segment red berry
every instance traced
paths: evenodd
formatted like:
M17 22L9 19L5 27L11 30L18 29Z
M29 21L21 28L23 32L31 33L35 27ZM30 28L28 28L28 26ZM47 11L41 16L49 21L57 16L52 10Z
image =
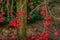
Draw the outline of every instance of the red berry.
M17 27L20 27L22 25L20 24L16 24Z
M7 3L5 6L8 8L9 4Z
M46 33L50 33L50 30L48 29L45 30Z
M58 36L59 32L57 31L55 31L54 34L56 36Z
M10 13L13 13L14 12L12 8L10 9Z
M11 3L14 4L14 2Z
M18 18L13 18L14 21L18 20L16 19Z
M52 20L52 16L50 16L46 19L50 21Z
M12 21L10 21L9 25L15 27L17 25Z
M0 19L0 22L3 22L4 20L4 18L2 16Z
M45 11L41 11L40 14L44 16L46 15Z
M2 11L2 15L5 15L7 13L3 12Z
M11 26L13 26L14 22L12 21L8 24Z
M17 23L20 23L21 21L20 17L18 20L17 18Z
M45 34L43 34L42 38L44 39L48 38L49 34L47 33Z
M26 11L22 11L21 14L24 15L25 15Z
M18 10L17 15L20 16L21 14L20 10L19 12Z
M32 16L29 16L28 19L32 19Z
M51 23L49 22L45 22L45 26L48 26L46 27L50 26Z
M32 5L31 4L30 9L33 9L35 7Z

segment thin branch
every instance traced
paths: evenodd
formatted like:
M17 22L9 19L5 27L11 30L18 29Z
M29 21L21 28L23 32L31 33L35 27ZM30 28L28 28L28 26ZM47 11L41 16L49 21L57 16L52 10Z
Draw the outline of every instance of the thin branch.
M31 11L32 12L36 10L38 8L43 4L45 4L43 2Z

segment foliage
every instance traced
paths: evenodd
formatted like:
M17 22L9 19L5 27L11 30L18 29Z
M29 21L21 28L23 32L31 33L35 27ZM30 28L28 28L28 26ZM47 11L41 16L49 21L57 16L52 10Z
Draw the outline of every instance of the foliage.
M0 19L1 23L0 21L0 27L7 26L9 29L10 25L9 24L12 19L13 21L13 18L17 16L16 13L17 9L16 8L16 1L14 0L3 0L2 2L1 0L0 7ZM11 27L12 27L12 26L11 25Z
M30 0L32 1L28 1L27 4L27 17L28 15L27 23L29 24L30 23L34 23L36 21L44 19L43 18L41 14L40 13L41 9L40 11L40 7L36 8L38 6L41 4L41 1L37 0ZM39 8L39 9L38 10L38 8Z

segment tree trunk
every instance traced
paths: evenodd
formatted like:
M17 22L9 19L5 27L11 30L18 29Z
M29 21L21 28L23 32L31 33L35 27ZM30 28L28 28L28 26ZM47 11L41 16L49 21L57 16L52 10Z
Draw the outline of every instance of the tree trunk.
M27 14L23 15L25 16L20 16L22 26L17 29L18 40L26 40L26 29L27 25L26 22ZM25 10L26 12L26 0L18 0L17 5L17 11L21 11Z

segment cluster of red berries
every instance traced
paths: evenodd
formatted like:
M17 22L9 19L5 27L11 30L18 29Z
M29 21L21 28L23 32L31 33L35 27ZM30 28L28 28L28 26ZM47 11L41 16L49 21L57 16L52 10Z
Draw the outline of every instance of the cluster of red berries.
M35 34L34 31L32 37L31 35L26 37L26 40L55 40L52 38L48 37L50 32L50 30L45 30L46 33L42 34L38 31L37 30Z
M18 11L17 14L19 16L25 15L26 13L26 11L24 9L22 12Z
M21 23L21 19L14 18L13 21L10 21L9 25L15 28L22 26L21 25L20 21Z
M44 18L43 22L44 21L45 22L45 26L49 27L51 23L49 21L53 20L52 19L52 16L48 16L47 18ZM39 13L45 17L46 16L46 6L43 6L42 9L43 10Z
M10 20L9 19L9 24L6 25L8 25L15 28L19 27L23 24L19 23L21 22L21 19L17 17L17 16L25 15L26 11L21 11L23 12L17 12L16 16L16 17L15 17ZM2 9L0 9L0 16L1 14L0 19L0 23L1 23L5 21L5 15L8 13L6 12ZM13 5L14 5L14 1L11 2L13 4L10 5L10 0L6 0L6 2L5 6L8 10L9 6ZM9 12L12 16L14 12L15 13L14 9L12 7L9 9ZM3 2L3 0L0 0L0 6ZM4 26L4 25L3 24L3 26Z
M32 14L31 16L32 12L28 13L31 15L28 16L28 20L32 19ZM34 6L32 5L29 6L30 9L34 9Z
M50 27L51 25L51 21L53 20L52 16L48 16L48 17L43 19L43 22L46 27ZM44 11L46 11L46 7L44 6L43 5L42 10L40 13L41 14L45 17L46 16L46 12ZM47 38L50 32L50 30L46 30L46 33L45 33L43 38L47 37L45 38ZM57 36L58 36L58 32L59 34L58 30L55 30L54 35ZM56 29L56 28L55 27L55 29Z

